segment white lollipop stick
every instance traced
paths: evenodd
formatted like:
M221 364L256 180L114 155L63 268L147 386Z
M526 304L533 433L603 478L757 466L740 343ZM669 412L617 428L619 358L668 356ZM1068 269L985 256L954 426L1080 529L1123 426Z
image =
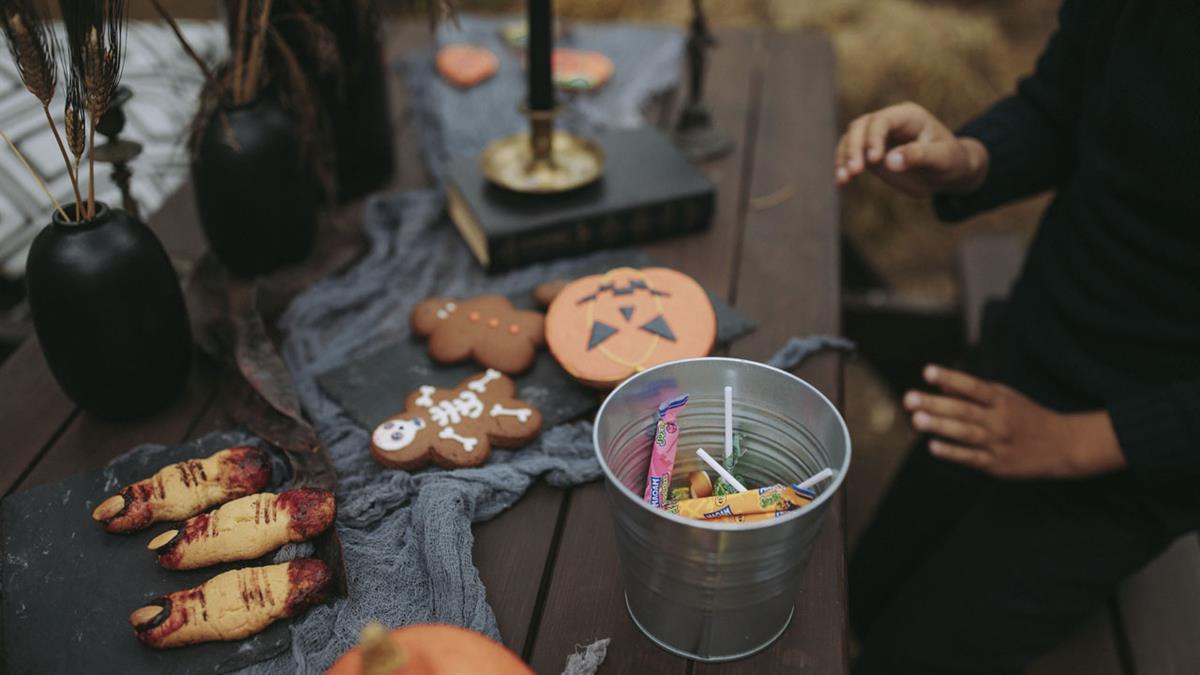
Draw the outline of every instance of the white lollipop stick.
M732 386L724 386L724 412L725 416L724 439L724 451L726 460L729 460L733 452L732 411Z
M833 469L825 468L813 476L799 484L797 487L804 489L810 488L812 486L825 480L832 478L834 475Z
M702 448L698 448L696 452L699 457L707 464L724 480L738 492L744 492L748 490L722 466L715 460Z

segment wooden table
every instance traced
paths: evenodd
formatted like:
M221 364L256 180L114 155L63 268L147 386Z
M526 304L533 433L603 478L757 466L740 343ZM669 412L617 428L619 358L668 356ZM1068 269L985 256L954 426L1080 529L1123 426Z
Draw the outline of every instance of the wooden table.
M725 29L709 66L707 91L717 124L736 140L736 151L704 168L718 187L718 209L711 232L646 247L653 256L697 278L704 286L759 323L757 331L728 350L734 356L765 360L792 335L839 332L839 256L836 194L831 169L834 137L834 59L829 41L817 32L780 34ZM539 483L512 509L475 529L474 555L506 644L529 661L537 672L559 672L575 647L603 637L613 638L602 673L812 672L824 675L846 671L846 584L844 560L844 500L839 496L832 504L796 603L796 619L783 637L764 652L741 662L718 665L693 664L659 649L637 631L627 615L619 578L617 555L602 484L597 482L562 491ZM53 382L35 338L28 339L0 369L0 493L7 494L100 466L131 447L145 442L174 443L226 426L225 403L234 397L240 385L204 361L194 370L183 394L169 409L138 422L113 424L80 412ZM195 261L205 246L186 186L150 222L174 257ZM415 132L403 106L403 85L397 77L392 88L398 156L396 188L423 186L428 181L417 159ZM828 353L803 364L796 372L836 401L841 402L841 359ZM394 53L430 43L423 25L389 25L389 51Z

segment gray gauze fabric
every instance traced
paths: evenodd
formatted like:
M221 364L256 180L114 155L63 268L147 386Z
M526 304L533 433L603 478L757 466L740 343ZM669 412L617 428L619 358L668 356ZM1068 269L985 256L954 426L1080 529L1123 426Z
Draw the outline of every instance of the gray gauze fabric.
M498 30L510 20L481 18L467 15L460 17L458 28L449 22L440 26L435 42L439 46L452 43L468 43L487 47L499 57L500 66L494 77L467 90L458 89L439 76L433 67L433 52L420 53L403 59L408 97L420 125L425 162L431 173L440 181L447 160L459 157L477 155L489 142L501 136L527 129L529 124L519 109L527 94L526 77L521 55L503 42ZM597 92L562 94L565 107L558 121L560 126L579 133L592 134L603 128L626 128L644 125L642 111L655 95L673 89L680 77L683 34L677 30L616 24L571 23L559 46L598 51L613 59L614 78Z
M569 655L562 675L594 675L602 664L606 656L608 646L611 642L610 637L596 641Z

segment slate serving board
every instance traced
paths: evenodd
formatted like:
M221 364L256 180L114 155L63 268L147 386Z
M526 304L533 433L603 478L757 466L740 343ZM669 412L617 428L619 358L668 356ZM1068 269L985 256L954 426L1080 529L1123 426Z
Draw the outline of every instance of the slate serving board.
M207 456L226 447L245 444L245 435L230 433L210 436L109 468L81 474L54 484L41 486L9 496L0 505L0 539L3 543L2 585L3 653L0 670L11 673L160 673L181 674L226 672L275 656L291 646L287 620L279 621L254 637L234 642L217 642L166 650L149 649L137 641L127 620L130 613L150 600L172 591L192 587L226 570L271 563L274 551L260 559L188 571L170 571L160 568L146 545L153 536L171 527L163 522L131 535L109 534L91 519L91 511L98 503L124 485L151 475L163 466L186 459ZM281 456L273 452L273 479L269 491L281 490L292 479Z
M426 339L411 335L406 338L392 342L367 355L320 374L317 379L324 390L342 406L351 417L365 429L372 429L383 420L402 411L407 395L422 385L450 388L485 369L474 362L446 366L435 363L428 354ZM530 370L515 378L518 389L517 398L533 405L542 412L544 429L577 419L599 405L603 398L603 393L579 383L562 369L548 351L542 349ZM590 258L573 271L573 278L600 273L618 267L649 267L658 265L653 258L639 251L616 251L608 255ZM754 323L709 292L718 322L716 342L721 347L753 331ZM509 296L515 307L530 309L536 308L529 289Z

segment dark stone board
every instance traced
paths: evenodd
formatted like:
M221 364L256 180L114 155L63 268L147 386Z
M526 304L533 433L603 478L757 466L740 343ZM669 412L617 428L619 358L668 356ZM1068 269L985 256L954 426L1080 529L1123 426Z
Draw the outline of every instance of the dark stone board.
M208 455L229 446L245 443L241 434L219 434L158 452L140 454L133 460L11 495L0 504L0 539L3 543L2 577L3 661L7 673L167 673L178 674L227 672L274 656L290 648L290 634L286 620L277 622L258 635L240 641L210 643L166 650L149 649L137 641L127 620L130 613L153 598L176 590L193 587L226 570L271 563L272 556L192 571L170 571L160 568L146 545L153 536L171 527L163 522L131 535L107 534L89 515L98 503L124 485L148 477L167 464ZM274 453L272 490L281 489L290 478L283 459Z
M371 429L385 419L402 411L407 395L422 385L450 388L485 369L473 362L446 366L435 363L428 354L425 339L412 335L386 345L362 357L318 375L318 382L364 429ZM530 370L515 378L518 389L518 398L535 406L542 412L544 429L577 419L598 406L605 394L579 383L563 370L547 350L541 350ZM724 347L753 330L754 323L709 292L718 321L717 344ZM575 271L575 278L598 273L621 266L648 267L657 265L653 258L638 251L615 251L611 255L591 257ZM528 309L534 306L531 289L509 296L515 306Z

